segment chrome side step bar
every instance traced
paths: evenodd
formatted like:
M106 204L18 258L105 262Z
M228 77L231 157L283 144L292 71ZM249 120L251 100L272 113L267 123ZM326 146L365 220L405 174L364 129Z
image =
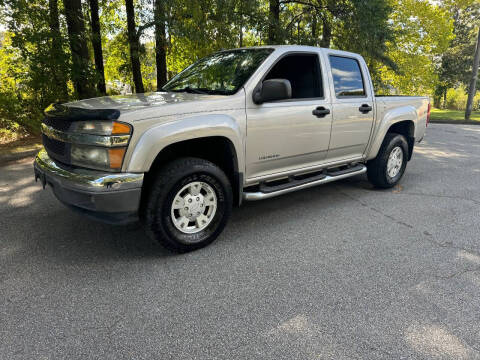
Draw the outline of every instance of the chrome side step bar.
M360 164L348 169L331 173L328 173L320 178L316 177L313 177L312 181L308 182L302 181L300 183L293 181L290 187L280 189L276 191L262 192L261 191L255 192L243 192L243 199L248 201L252 201L261 200L274 197L299 190L312 187L361 174L365 173L367 170L366 165Z

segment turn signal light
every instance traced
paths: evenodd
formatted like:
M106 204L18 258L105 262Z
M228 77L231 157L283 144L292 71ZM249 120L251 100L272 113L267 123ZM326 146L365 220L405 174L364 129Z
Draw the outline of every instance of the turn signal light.
M112 148L108 150L109 154L109 164L111 169L115 169L117 170L121 168L126 149L125 147L121 148Z
M130 134L131 132L131 127L125 123L113 122L112 133L112 135L119 135Z

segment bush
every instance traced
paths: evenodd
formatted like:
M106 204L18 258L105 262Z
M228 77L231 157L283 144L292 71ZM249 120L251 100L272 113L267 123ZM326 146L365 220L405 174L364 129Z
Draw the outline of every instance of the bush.
M467 92L464 86L460 86L462 87L448 89L447 93L446 108L453 110L465 110L467 102L468 96ZM473 103L473 110L480 110L480 92L477 91Z

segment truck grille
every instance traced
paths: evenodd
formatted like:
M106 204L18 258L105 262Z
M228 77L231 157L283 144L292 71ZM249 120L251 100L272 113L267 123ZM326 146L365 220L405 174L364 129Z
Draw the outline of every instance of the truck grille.
M65 150L66 144L63 142L53 139L47 137L46 135L42 134L42 141L44 146L49 153L51 152L55 154L60 156L64 156L65 154Z
M49 156L53 159L57 160L62 163L69 165L71 164L71 144L56 140L48 137L44 134L42 134L42 141L43 145Z
M67 131L69 130L71 123L70 121L60 120L56 120L53 118L46 117L43 121L43 123L57 130L66 132Z
M63 163L69 165L71 161L70 154L71 144L60 141L42 134L42 142L45 149L50 157ZM47 116L43 121L44 124L53 128L60 131L65 132L70 128L71 121L61 119L51 118Z

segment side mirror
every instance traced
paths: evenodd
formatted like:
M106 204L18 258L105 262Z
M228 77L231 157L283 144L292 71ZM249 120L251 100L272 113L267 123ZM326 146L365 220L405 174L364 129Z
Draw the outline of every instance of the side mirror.
M256 104L261 104L265 102L280 100L290 99L292 96L291 84L289 80L285 79L270 79L262 82L262 85L254 91L253 96L253 102Z

